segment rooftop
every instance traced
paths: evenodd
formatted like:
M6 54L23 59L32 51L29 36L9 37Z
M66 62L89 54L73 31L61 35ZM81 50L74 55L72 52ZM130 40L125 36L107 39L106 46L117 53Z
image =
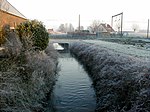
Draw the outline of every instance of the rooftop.
M22 18L26 18L25 19L27 18L22 14L14 7L6 0L0 0L0 10L2 10L11 14L18 16Z
M109 32L115 32L113 28L108 24L100 24Z

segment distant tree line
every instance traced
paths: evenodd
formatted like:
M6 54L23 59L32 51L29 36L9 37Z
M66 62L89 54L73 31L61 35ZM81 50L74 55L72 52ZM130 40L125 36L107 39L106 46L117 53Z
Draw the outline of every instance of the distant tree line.
M58 29L59 32L67 33L68 32L73 32L75 30L72 24L70 22L69 24L67 23L63 24L60 24L59 28Z

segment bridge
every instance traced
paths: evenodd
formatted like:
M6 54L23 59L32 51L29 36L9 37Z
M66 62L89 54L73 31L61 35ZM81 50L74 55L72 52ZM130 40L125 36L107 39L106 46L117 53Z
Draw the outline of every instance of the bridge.
M82 41L80 40L74 39L76 40L70 39L50 39L49 42L55 44L53 43L57 43L65 49L62 51L68 52L69 48L71 43L76 42ZM59 51L59 50L58 49L58 51Z
M69 43L82 41L79 39L50 39L48 40L52 43Z

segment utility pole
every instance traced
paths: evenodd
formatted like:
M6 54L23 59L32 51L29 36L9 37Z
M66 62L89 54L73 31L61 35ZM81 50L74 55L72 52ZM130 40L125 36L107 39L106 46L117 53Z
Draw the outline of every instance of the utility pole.
M123 11L121 14L121 38L123 35L122 31L123 23Z
M111 27L113 27L113 17L112 15L111 22Z
M78 29L80 33L80 14L79 16L79 24Z
M149 36L149 20L148 18L148 22L147 31L147 39Z

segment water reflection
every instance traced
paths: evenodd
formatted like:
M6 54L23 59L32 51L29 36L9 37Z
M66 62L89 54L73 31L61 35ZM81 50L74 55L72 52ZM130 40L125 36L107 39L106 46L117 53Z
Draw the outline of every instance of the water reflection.
M53 91L53 101L56 112L94 112L96 104L96 100L94 91L91 85L93 84L87 74L79 63L68 53L61 53L61 57L59 59L61 70L59 73L58 81L57 81Z

